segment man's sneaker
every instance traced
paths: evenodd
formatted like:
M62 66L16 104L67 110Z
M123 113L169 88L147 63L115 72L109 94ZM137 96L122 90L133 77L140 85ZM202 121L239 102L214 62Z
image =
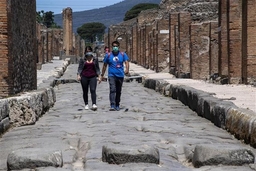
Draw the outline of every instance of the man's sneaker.
M85 106L85 110L88 110L89 108L88 104L86 105Z
M93 104L92 106L92 110L97 110L97 108L96 104Z
M115 111L116 110L114 106L115 105L111 105L110 109L108 110L113 111Z
M118 111L121 109L119 108L121 107L117 106L114 108Z

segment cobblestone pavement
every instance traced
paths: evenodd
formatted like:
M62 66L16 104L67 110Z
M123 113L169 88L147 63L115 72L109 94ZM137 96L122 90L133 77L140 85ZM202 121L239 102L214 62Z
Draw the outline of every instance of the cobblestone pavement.
M15 128L4 134L0 140L0 170L7 170L6 161L9 153L14 150L21 149L35 149L34 153L41 153L48 150L58 150L62 152L63 158L63 164L62 168L47 167L45 168L38 168L39 171L58 170L115 171L174 171L246 171L253 170L254 164L239 166L205 166L198 168L194 168L191 162L187 158L188 151L193 151L194 147L199 144L208 144L215 145L217 149L220 145L235 146L250 149L255 155L255 150L249 146L239 141L224 130L216 127L209 121L200 117L186 106L179 101L163 96L153 90L145 88L140 84L135 81L124 83L120 111L109 111L108 88L108 82L103 82L97 86L97 101L98 111L85 110L82 97L82 91L80 83L74 83L60 84L55 87L57 101L54 106L34 125ZM114 146L126 149L133 148L142 148L146 146L158 148L160 156L160 164L138 163L129 163L117 165L102 162L102 146ZM68 79L74 79L76 73L77 65L71 64L67 69L62 78Z

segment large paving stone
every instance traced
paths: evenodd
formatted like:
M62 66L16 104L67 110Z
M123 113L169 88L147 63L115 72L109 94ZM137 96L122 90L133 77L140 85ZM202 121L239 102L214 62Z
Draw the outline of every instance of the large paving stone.
M111 164L115 164L134 163L152 163L159 164L159 153L158 149L151 147L147 146L137 147L138 148L123 146L112 146L114 147L107 146L103 146L102 151L102 161Z
M8 170L19 170L28 168L33 169L39 167L50 167L48 166L55 167L62 167L63 164L62 153L61 151L53 151L35 148L25 148L27 149L22 149L14 151L11 152L8 156L7 160L7 164Z
M220 165L218 164L227 165L240 166L244 164L247 164L254 163L254 159L255 157L251 150L246 149L238 146L227 144L229 145L208 144L204 144L206 145L196 145L192 161L193 165L198 168L199 167L207 165Z

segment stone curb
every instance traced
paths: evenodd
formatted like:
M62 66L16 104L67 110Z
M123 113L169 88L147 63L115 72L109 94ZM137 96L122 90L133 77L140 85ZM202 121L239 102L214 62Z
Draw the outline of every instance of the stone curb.
M45 84L44 86L38 87L38 89L30 92L26 92L18 96L2 99L0 99L0 135L7 131L9 128L14 127L35 124L38 119L44 114L53 106L56 101L56 95L54 90L55 82L55 77L57 78L61 77L70 63L68 60L65 60L62 67L55 68L54 75L46 80L49 84Z
M171 84L164 80L144 79L142 83L144 87L148 88L153 89L163 95L180 101L194 111L200 116L205 118L211 121L216 126L226 130L232 134L238 139L242 140L246 143L250 144L252 147L256 147L256 115L253 111L237 107L231 102L220 99L215 97L210 93L205 92L194 88L183 85L177 85Z

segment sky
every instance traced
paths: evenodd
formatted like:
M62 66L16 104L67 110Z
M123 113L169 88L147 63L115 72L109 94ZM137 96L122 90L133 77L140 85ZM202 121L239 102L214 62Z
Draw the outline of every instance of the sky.
M115 4L120 2L124 0L121 0L80 0L36 0L36 11L39 11L44 10L44 12L52 11L55 14L60 14L64 8L70 7L72 10L72 12L75 12L88 10L100 8Z

